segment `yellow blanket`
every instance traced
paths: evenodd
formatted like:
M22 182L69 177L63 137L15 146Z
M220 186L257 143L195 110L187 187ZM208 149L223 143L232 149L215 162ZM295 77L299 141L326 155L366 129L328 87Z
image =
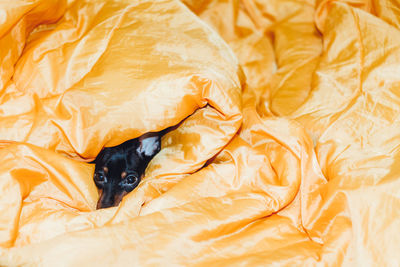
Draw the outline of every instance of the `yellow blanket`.
M400 4L394 0L188 0L181 2L177 0L14 0L0 3L0 266L358 266L400 266L400 151ZM125 197L119 207L95 210L98 194L92 178L94 166L89 163L104 146L113 146L150 131L158 131L171 126L176 126L162 138L162 151L150 162L140 186Z

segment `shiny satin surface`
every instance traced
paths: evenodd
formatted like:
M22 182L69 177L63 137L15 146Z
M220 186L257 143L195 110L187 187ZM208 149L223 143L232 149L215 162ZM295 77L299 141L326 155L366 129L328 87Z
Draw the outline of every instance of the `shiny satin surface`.
M400 266L400 151L400 4L393 0L184 0L139 1L135 0L84 1L80 0L0 1L0 176L0 266ZM151 161L141 184L124 198L119 207L95 210L98 194L92 178L94 166L85 162L91 161L103 147L116 145L149 131L156 131L172 126L173 130L163 136L161 152Z

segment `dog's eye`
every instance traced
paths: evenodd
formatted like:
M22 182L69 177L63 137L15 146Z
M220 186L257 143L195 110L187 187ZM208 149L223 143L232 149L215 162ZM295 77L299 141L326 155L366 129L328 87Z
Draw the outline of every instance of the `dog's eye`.
M128 175L125 179L126 180L126 184L132 184L136 183L136 182L138 178L136 176L132 175Z
M97 173L96 172L95 177L96 182L102 183L105 182L105 178L103 174L99 173Z

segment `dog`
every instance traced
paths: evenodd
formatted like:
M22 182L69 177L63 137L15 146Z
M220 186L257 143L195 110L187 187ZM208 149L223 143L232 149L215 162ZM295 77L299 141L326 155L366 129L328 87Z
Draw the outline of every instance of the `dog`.
M161 149L161 133L146 133L140 137L129 140L117 146L104 148L98 155L94 161L95 165L94 181L99 191L100 197L97 204L97 209L112 207L117 206L125 195L130 192L138 186L149 162Z

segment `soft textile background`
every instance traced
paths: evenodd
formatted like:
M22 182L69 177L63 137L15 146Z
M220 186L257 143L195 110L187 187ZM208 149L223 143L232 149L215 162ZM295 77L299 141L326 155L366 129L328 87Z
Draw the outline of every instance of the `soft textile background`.
M400 4L393 0L368 1L220 0L102 1L20 0L0 2L0 159L0 265L61 266L238 266L314 266L398 266L400 262L399 245L400 213ZM148 131L155 131L174 125L179 125L163 138L161 151L148 166L145 179L135 191L127 195L119 207L95 211L97 192L92 180L93 166L84 162L93 159L103 146L115 145Z

